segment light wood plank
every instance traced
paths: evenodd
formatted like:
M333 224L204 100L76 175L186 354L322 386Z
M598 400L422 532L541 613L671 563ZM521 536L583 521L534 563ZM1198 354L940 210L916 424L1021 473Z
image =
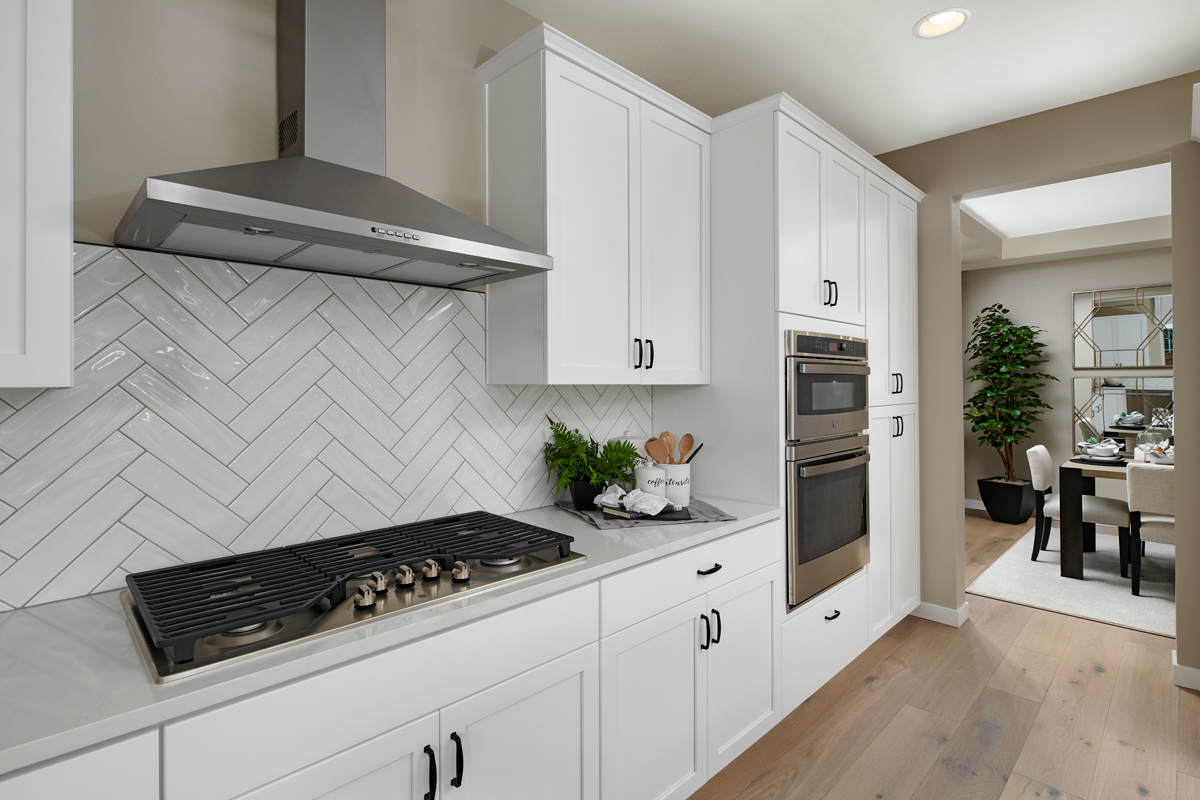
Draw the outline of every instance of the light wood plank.
M1177 800L1200 800L1200 778L1195 777L1181 772L1178 774L1177 793Z
M1004 526L1021 529L1019 534L1009 535L993 535L968 548L965 554L965 585L969 587L984 571L1019 540L1028 529L1027 526Z
M1068 645L1079 622L1078 618L1039 609L1034 614L1014 643L1015 646L1060 658L1064 657Z
M1038 782L1017 773L1012 773L999 800L1083 800L1074 795L1070 795L1057 789Z
M1012 769L1040 709L1037 703L995 689L985 688L968 712L941 756L915 794L922 800L997 800L1004 792Z
M1014 646L1009 650L987 685L992 688L1010 693L1038 703L1042 702L1052 679L1061 663L1061 659L1041 653Z
M923 776L939 757L959 724L954 721L905 705L860 756L826 796L825 800L874 800L878 798L905 800L912 798Z
M1080 620L1048 691L1029 737L1014 768L1016 772L1079 797L1088 796L1124 646L1124 630L1086 620Z
M1178 699L1178 688L1173 685L1170 653L1158 648L1126 642L1110 706L1096 769L1088 800L1122 800L1139 797L1174 798L1178 779L1176 746Z
M961 722L1033 613L1032 609L998 601L982 615L978 623L960 637L964 645L940 666L912 699L913 706Z
M1188 689L1178 688L1178 711L1179 725L1177 741L1179 760L1178 767L1179 771L1200 780L1200 692Z
M738 800L807 800L824 797L850 766L892 719L937 666L963 645L961 639L923 628L914 633L843 699L832 713L826 715L768 769L760 775L738 796Z
M1126 630L1126 641L1170 651L1174 650L1176 646L1176 641L1173 637L1169 637L1152 634L1143 631L1131 630Z

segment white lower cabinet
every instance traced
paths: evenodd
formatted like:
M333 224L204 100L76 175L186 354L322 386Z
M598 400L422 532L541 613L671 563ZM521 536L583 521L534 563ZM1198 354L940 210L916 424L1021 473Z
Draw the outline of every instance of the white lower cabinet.
M861 653L869 644L868 601L868 577L861 572L793 611L783 626L783 662L785 666L783 685L784 713L790 713Z
M918 510L919 472L917 437L918 410L915 405L875 408L870 423L871 464L869 472L871 561L868 571L870 588L869 609L872 642L910 613L919 603L919 514Z
M157 800L159 796L159 735L155 729L13 775L0 778L0 798L16 800L86 797L90 800Z

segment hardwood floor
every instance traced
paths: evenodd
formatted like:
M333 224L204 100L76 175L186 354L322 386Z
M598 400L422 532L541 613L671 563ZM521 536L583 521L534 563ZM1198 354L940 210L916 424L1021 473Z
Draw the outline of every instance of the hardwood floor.
M1173 686L1170 656L1175 640L968 594L971 618L958 630L914 617L905 619L692 796L692 800L1136 800L1200 800L1200 693ZM1020 538L1027 526L1003 526L968 510L966 558L967 584Z

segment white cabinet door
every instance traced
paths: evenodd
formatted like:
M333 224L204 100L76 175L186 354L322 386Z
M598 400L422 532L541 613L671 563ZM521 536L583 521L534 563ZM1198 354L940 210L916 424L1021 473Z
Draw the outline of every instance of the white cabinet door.
M890 274L892 192L889 186L875 176L868 173L866 182L865 211L865 293L866 307L865 326L869 359L872 369L869 378L869 403L872 407L890 405L894 402L892 394L898 383L890 369L890 313L891 299L889 282Z
M897 435L889 439L891 450L891 549L893 610L897 622L919 605L920 595L919 519L919 482L918 417L916 408L910 406L897 410L896 420L899 427Z
M73 379L72 215L72 5L70 0L7 0L0 4L0 387L70 387Z
M869 617L872 642L897 623L893 607L892 542L892 479L893 471L891 455L893 438L898 430L898 424L890 406L884 406L873 410L870 422L869 509L870 541L870 564L868 568L869 592Z
M439 779L445 800L599 800L599 678L598 645L592 644L440 710L441 752Z
M893 190L891 206L891 249L888 286L889 308L888 333L890 372L895 374L897 385L891 388L892 395L891 402L895 404L918 403L917 342L917 208L915 201Z
M784 674L783 678L784 714L789 713L799 705L867 648L869 641L868 605L868 583L860 572L791 613L782 627Z
M129 738L11 776L0 778L0 798L50 800L57 798L87 798L91 800L159 800L159 737L156 729L137 734Z
M431 796L438 769L445 768L434 760L439 739L438 716L435 712L395 730L388 732L290 775L241 796L238 800L360 800L364 798L394 798L398 800L414 800Z
M865 171L862 166L832 148L827 148L825 221L827 265L825 278L829 281L832 295L829 299L828 318L861 326L864 321L863 289L864 251L864 217Z
M638 351L634 338L640 338L641 311L639 147L641 103L637 97L588 71L553 54L546 53L546 107L547 248L555 267L546 275L548 326L546 339L549 383L639 383L642 372L635 368Z
M601 640L602 709L602 784L605 800L683 800L707 781L707 662L700 648L709 636L701 616L710 612L703 595Z
M641 113L641 227L642 313L641 335L646 349L640 381L647 384L701 384L709 381L709 135L643 101Z
M827 144L809 131L793 121L777 114L777 259L777 309L782 312L822 318L827 316L830 291L824 275L823 204Z
M712 644L705 654L708 660L708 771L713 775L728 764L775 725L781 717L782 702L777 663L780 657L779 622L777 614L783 607L780 564L776 563L710 593L706 597L713 628Z

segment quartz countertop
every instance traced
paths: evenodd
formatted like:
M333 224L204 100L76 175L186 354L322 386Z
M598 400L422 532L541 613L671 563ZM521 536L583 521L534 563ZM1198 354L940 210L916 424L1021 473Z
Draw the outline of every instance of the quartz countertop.
M0 775L322 671L514 607L594 581L635 566L782 517L782 508L729 499L699 496L738 520L732 521L599 530L566 511L550 506L507 516L575 537L572 549L587 559L544 574L533 574L478 594L467 594L448 603L418 609L284 647L241 662L162 685L155 684L130 634L116 591L0 613Z

